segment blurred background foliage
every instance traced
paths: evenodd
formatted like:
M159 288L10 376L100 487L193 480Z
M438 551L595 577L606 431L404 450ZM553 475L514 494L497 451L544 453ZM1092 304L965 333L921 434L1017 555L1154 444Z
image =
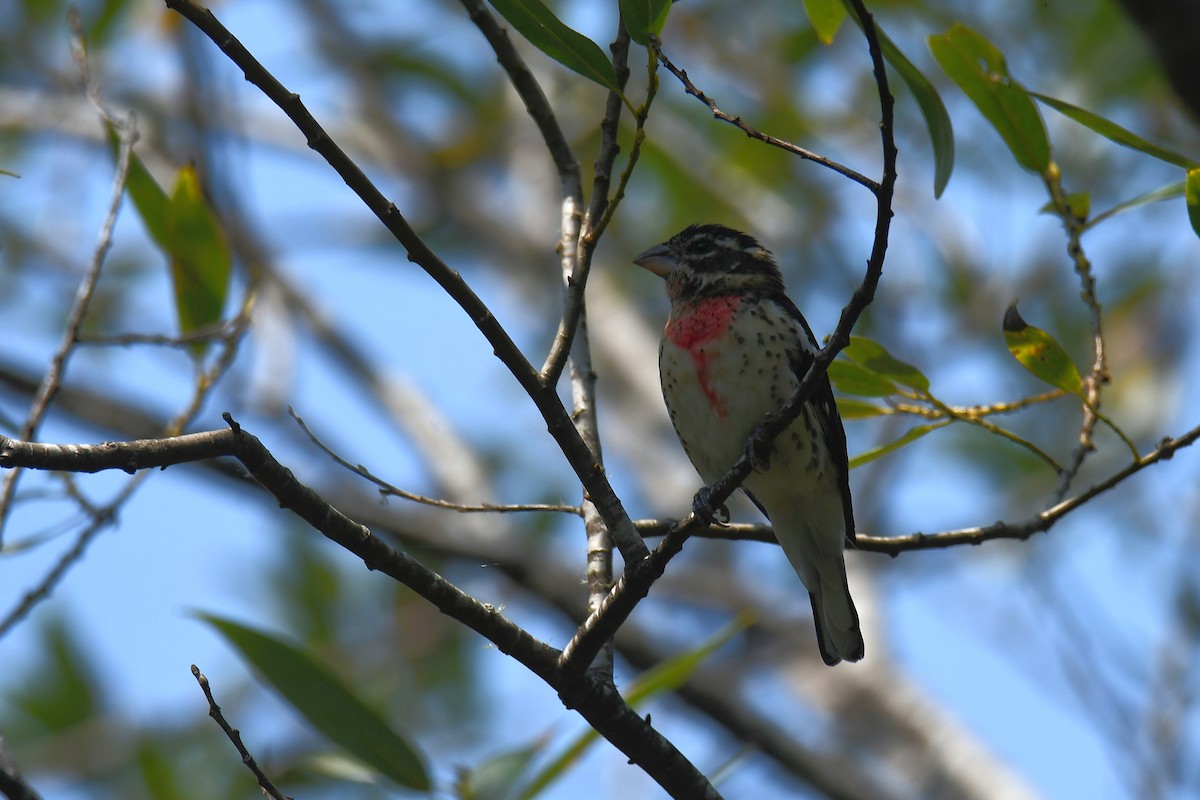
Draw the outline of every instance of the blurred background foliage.
M127 202L76 352L40 439L67 442L161 435L179 413L192 431L218 427L226 409L323 496L558 647L584 611L582 529L573 515L465 516L379 496L316 450L287 413L290 405L339 453L408 490L462 502L578 502L578 491L537 414L464 316L413 264L288 123L213 46L159 2L79 2L92 83L113 114L136 113L137 154L163 188L193 164L228 237L235 271L226 316L249 312L200 363L187 348L103 337L177 333L168 263ZM747 609L758 621L707 661L686 688L650 706L656 724L732 797L1189 797L1200 793L1196 696L1198 459L1187 450L1105 495L1035 540L900 556L850 555L850 572L869 635L865 664L826 672L817 661L806 604L785 561L763 545L694 540L617 639L620 680L695 647ZM208 715L187 666L197 662L265 770L293 796L387 796L396 788L338 755L186 611L222 613L301 642L427 755L439 796L513 797L583 729L540 684L427 606L282 515L227 464L150 475L110 519L87 516L123 492L127 477L24 475L8 517L0 559L0 734L5 752L45 797L251 797L257 789ZM943 196L933 198L933 154L915 101L893 74L901 163L891 246L879 294L856 330L920 369L945 403L987 405L1045 391L1009 355L1000 326L1009 303L1060 341L1082 371L1091 363L1089 321L1058 220L1039 211L1049 198L933 60L925 39L963 21L998 45L1024 86L1086 107L1168 148L1200 159L1197 114L1178 99L1146 37L1111 0L1069 3L882 0L868 6L899 47L939 89L955 127L957 167ZM469 279L535 364L542 360L560 315L558 180L537 132L462 6L448 1L235 0L212 10L306 104L447 262ZM635 517L681 516L699 483L666 425L654 358L666 304L659 285L628 258L691 222L719 221L754 233L778 255L791 293L821 337L861 278L873 233L874 199L860 187L722 125L664 72L628 195L598 249L587 302L607 468ZM113 174L112 150L79 76L65 1L0 1L0 170L0 233L0 426L18 432L94 246ZM869 175L878 175L878 102L862 38L848 23L829 47L820 43L798 2L685 0L672 9L664 49L727 112ZM1198 424L1197 242L1179 197L1113 216L1083 238L1099 283L1111 372L1103 406L1143 451ZM1051 502L1057 476L1027 451L968 425L949 425L852 475L860 530L881 536L1023 519ZM1094 213L1181 179L1181 172L1042 109L1067 190L1088 192ZM519 43L588 175L598 146L604 91ZM543 795L656 797L656 788L600 744ZM1077 442L1079 405L1062 398L1004 418L1004 425L1063 461ZM573 0L550 4L565 22L604 45L615 35L616 3ZM847 423L851 456L898 437L912 422L895 415ZM1102 426L1076 491L1125 466L1129 451ZM89 552L44 599L19 612L24 597L76 546ZM645 50L632 48L630 97L645 93ZM228 354L217 382L197 389L197 374ZM1189 31L1191 2L1178 5L1180 31Z

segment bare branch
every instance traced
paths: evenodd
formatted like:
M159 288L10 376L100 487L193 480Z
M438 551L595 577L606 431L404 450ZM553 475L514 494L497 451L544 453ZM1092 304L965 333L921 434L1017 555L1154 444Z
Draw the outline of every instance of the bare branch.
M558 512L578 515L582 513L580 507L557 504L495 504L489 503L467 504L429 497L403 490L374 475L365 466L352 464L324 444L293 409L289 407L288 413L312 442L340 466L376 485L383 496L395 496L425 505L466 513Z
M809 160L826 167L862 185L877 194L880 188L878 183L862 174L833 160L815 153L797 145L764 133L751 126L740 117L731 115L720 109L714 99L695 86L688 76L686 71L675 66L661 49L661 41L655 36L651 36L651 45L653 52L666 69L674 75L682 84L686 93L697 98L709 108L715 118L729 123L740 129L749 137L778 148L804 159Z
M191 671L200 686L209 706L209 715L214 719L234 745L242 759L243 764L251 771L265 794L276 800L293 800L291 796L283 794L264 773L243 743L239 730L232 727L226 720L213 696L209 682L206 676L202 674L196 665L191 665Z

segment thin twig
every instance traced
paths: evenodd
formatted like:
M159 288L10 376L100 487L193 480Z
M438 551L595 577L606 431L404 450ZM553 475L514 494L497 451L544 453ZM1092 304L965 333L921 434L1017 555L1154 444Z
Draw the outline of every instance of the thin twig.
M265 794L276 800L294 800L291 796L283 794L266 775L243 743L239 730L232 727L226 720L212 693L208 678L193 663L190 670L201 688L209 706L209 716L216 722L238 751L243 763L252 773Z
M89 262L80 281L71 307L67 315L64 332L43 378L18 435L21 439L33 439L44 417L61 386L68 361L79 343L79 336L96 288L106 256L112 244L113 232L121 205L131 161L132 148L138 137L135 117L131 115L127 120L118 121L98 104L101 113L117 132L118 144L117 162L111 187L108 207ZM0 492L0 542L20 475L20 470L14 470L5 476ZM77 59L83 59L83 55L77 52Z
M1056 164L1051 162L1043 177L1054 208L1067 234L1067 251L1081 284L1081 298L1088 311L1093 347L1093 363L1083 382L1083 415L1077 437L1078 441L1058 482L1052 502L1060 501L1069 490L1071 484L1089 454L1095 450L1094 430L1101 417L1100 412L1102 386L1109 381L1105 344L1102 323L1102 310L1096 290L1096 284L1090 261L1084 251L1081 240L1087 223L1072 211L1061 182L1061 174Z
M451 510L462 513L485 513L551 512L581 515L581 507L561 504L495 504L489 503L467 504L429 497L403 490L376 476L363 465L349 462L326 445L310 428L300 415L289 406L288 412L312 443L325 453L340 466L376 485L383 496L395 496L429 506Z
M660 40L654 36L650 36L651 48L663 66L680 81L686 93L695 97L709 108L714 117L731 124L740 129L749 137L786 151L801 158L812 161L848 178L878 194L880 187L879 183L844 165L794 144L764 133L751 126L740 117L731 115L720 109L714 99L695 86L688 76L686 71L675 66L662 50Z

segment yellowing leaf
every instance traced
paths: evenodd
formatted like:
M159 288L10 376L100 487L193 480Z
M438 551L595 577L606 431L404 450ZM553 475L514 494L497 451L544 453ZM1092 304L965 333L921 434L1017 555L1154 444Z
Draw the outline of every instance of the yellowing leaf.
M831 44L847 14L846 10L841 0L804 0L804 7L809 20L821 42L827 45Z
M189 165L179 171L162 223L165 247L170 258L176 308L182 333L187 334L220 322L228 293L231 271L231 255L224 233L219 221L202 192L198 175L194 167ZM204 352L204 342L199 342L192 349L197 356Z
M1042 381L1052 386L1074 394L1079 394L1082 389L1082 380L1077 368L1063 347L1047 332L1027 324L1020 315L1015 302L1007 310L1003 323L1004 337L1009 350L1020 364Z

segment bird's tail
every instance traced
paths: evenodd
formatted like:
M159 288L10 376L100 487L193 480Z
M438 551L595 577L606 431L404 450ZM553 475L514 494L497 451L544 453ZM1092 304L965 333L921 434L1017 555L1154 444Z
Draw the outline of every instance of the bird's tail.
M844 561L839 559L839 572L831 576L828 570L818 573L815 586L809 587L818 643L823 660L828 665L832 666L842 661L859 661L864 656L864 641L861 633L858 614L850 595Z

